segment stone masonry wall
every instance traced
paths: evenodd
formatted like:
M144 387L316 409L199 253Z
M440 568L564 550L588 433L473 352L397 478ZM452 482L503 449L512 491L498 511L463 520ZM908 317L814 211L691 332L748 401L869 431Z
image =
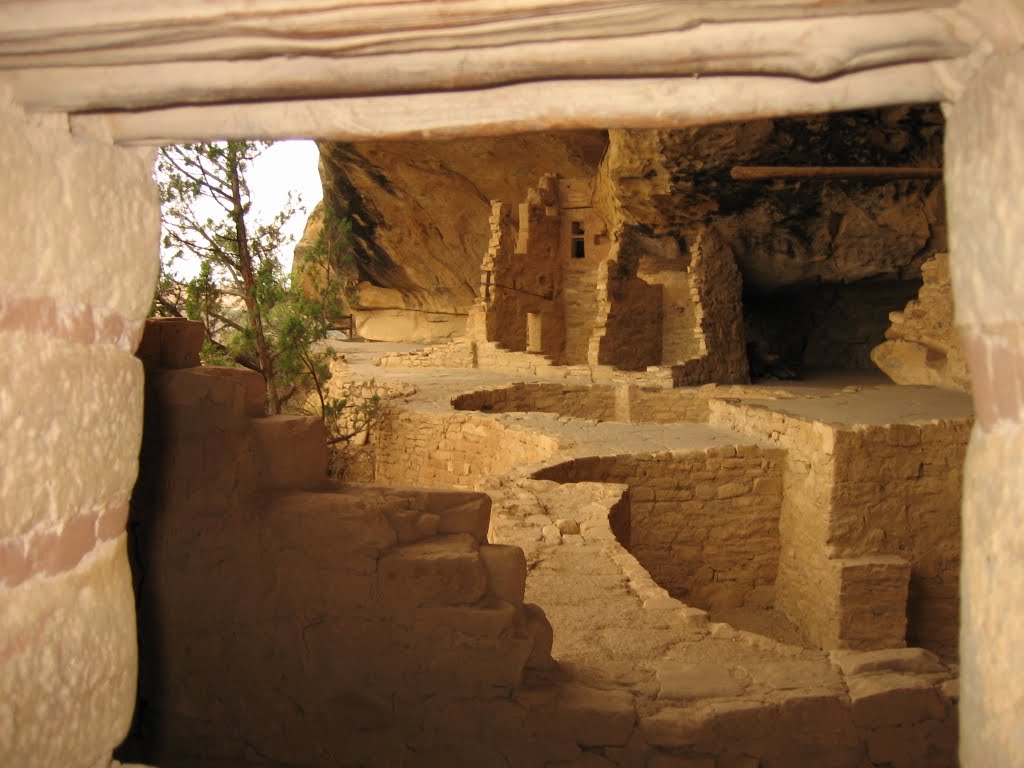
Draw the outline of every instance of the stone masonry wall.
M688 272L691 302L695 312L694 336L701 351L700 357L672 366L676 385L714 383L744 383L749 381L743 321L742 279L730 247L714 228L704 228L691 247L691 257Z
M151 150L125 149L70 136L66 114L26 114L11 104L8 92L0 85L0 371L0 653L0 766L90 768L105 766L130 725L136 678L136 640L125 528L142 429L142 367L132 354L151 298L158 267L159 209Z
M489 412L545 412L586 419L613 420L616 415L616 401L613 388L605 386L557 384L553 383L515 383L503 388L480 390L464 394L453 399L452 406L459 411L471 410Z
M476 367L476 344L468 340L461 340L444 344L428 346L411 352L382 355L376 359L376 364L382 367L431 367L472 368Z
M482 262L481 299L474 307L468 326L477 342L494 342L509 350L537 352L554 359L561 355L564 344L564 319L559 303L561 296L562 268L559 257L561 221L558 210L558 178L552 175L544 175L536 187L529 190L526 201L519 205L518 224L508 203L493 201L490 221L491 237L487 253ZM535 323L538 318L543 329L539 339L531 340L528 328L531 317Z
M590 343L599 309L599 296L598 277L602 266L607 260L611 246L606 224L592 206L593 191L590 179L562 179L559 186L561 209L561 229L559 261L562 266L562 288L561 301L564 320L564 347L557 361L565 365L585 364L588 360ZM582 225L585 253L584 258L574 258L572 252L573 224L578 221Z
M805 634L810 641L822 647L835 647L838 643L839 586L824 547L828 534L828 517L834 473L834 436L829 428L788 418L783 414L732 402L713 401L710 410L710 423L730 427L749 434L763 435L768 441L786 450L783 497L779 521L780 553L775 608L788 616ZM902 636L904 625L900 620L895 628L884 632L885 641L898 643L896 635Z
M487 388L463 394L453 399L452 404L456 410L473 410L487 412L547 412L584 419L645 423L707 422L709 415L709 399L720 396L718 388L713 385L700 388L671 388L638 385L627 381L613 384L514 383L501 389Z
M781 452L748 446L711 448L698 452L580 458L535 472L534 478L567 483L589 481L629 485L628 549L669 594L689 605L713 611L747 605L764 607L772 605L779 550L778 519L782 493Z
M620 391L620 399L628 401L628 421L660 423L689 422L706 422L709 417L708 399L716 395L715 388L681 388L669 389L630 385Z
M601 263L598 273L598 313L588 355L591 362L627 371L643 371L648 367L660 364L662 352L662 327L664 314L662 285L651 285L635 275L636 263L621 250L613 251L611 258ZM643 333L637 333L637 329L643 329Z
M426 413L392 406L376 429L373 438L376 445L376 461L375 482L386 484L412 484L428 487L451 487L472 488L479 477L544 459L559 447L552 439L525 429L516 428L487 417L465 412Z
M826 648L899 647L910 641L948 657L955 656L958 606L956 573L959 565L959 489L969 424L940 422L934 424L844 427L796 417L756 405L712 400L710 422L764 437L787 452L780 526L781 548L775 607L788 615L816 645Z
M957 656L959 619L960 527L960 492L963 482L963 468L970 423L937 422L932 424L858 428L837 433L835 446L836 466L832 518L829 541L837 557L856 557L870 552L899 556L911 563L907 642L927 648L947 658Z

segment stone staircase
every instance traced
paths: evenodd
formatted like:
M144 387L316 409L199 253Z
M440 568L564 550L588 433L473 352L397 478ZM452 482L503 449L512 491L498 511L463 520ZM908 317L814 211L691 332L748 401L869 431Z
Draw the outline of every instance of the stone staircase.
M141 352L147 366L147 417L140 477L132 509L140 633L140 713L129 758L170 765L186 754L216 754L240 760L255 751L269 759L304 765L333 765L324 755L344 753L347 730L338 728L339 718L361 732L388 734L398 721L418 718L417 710L454 698L507 699L521 685L525 668L551 668L552 631L541 608L524 603L526 560L520 547L487 544L491 500L481 493L343 485L327 479L325 434L318 418L263 415L262 377L252 371L196 367L197 356L180 347L201 343L202 334L176 320L149 323Z

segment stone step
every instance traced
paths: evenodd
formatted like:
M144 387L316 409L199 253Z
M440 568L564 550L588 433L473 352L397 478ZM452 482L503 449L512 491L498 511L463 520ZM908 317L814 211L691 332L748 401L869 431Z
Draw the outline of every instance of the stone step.
M383 555L379 560L377 583L381 600L393 605L403 605L411 608L432 604L454 605L475 603L485 596L488 586L488 573L479 553L479 545L472 535L463 533L439 536L413 544L394 548Z
M254 457L254 486L261 490L311 489L325 486L327 482L327 438L323 423L318 418L301 416L279 415L250 420Z

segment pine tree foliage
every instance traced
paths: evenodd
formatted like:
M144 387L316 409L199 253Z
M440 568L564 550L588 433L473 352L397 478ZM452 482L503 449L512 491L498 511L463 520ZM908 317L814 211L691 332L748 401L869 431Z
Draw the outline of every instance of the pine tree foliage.
M324 419L333 442L343 441L370 425L379 411L379 398L353 403L329 396L327 389L334 352L321 342L345 308L345 278L352 255L349 222L333 216L304 264L303 277L293 286L280 261L282 249L291 242L283 227L298 210L298 201L291 194L282 210L265 222L256 219L246 172L268 143L230 141L169 146L160 149L156 169L162 204L163 240L162 268L154 302L154 315L185 317L203 322L207 330L202 361L213 365L238 364L259 372L266 382L268 411L312 412ZM179 279L177 268L182 263L192 264L195 274L190 280Z

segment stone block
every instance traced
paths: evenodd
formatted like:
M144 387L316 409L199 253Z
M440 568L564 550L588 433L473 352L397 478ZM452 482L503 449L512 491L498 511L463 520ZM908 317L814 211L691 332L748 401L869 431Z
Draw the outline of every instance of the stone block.
M272 416L252 421L252 436L255 455L256 476L254 480L257 487L264 489L309 489L323 486L327 480L327 457L326 434L322 421L317 418L298 416Z
M353 503L353 496L327 492L295 492L275 496L269 506L265 524L266 530L276 537L281 548L292 548L309 553L311 542L332 552L343 541L349 559L337 566L341 572L348 571L358 555L376 559L381 552L394 546L397 540L395 532L385 515L377 508L377 504L367 504L374 492L380 493L380 489L373 486L352 486L363 495L362 503Z
M928 766L934 768L945 766L952 768L955 763L952 759L953 745L949 744L944 751L948 758L936 761L937 755L929 755L935 734L929 724L919 724L912 726L887 726L875 729L867 737L868 758L875 764L889 765L895 768L915 768L919 766Z
M935 688L927 681L913 676L894 673L855 676L847 679L853 720L858 727L877 728L883 726L910 725L927 720L942 720L945 716L945 708Z
M747 686L728 667L712 664L701 664L671 661L664 661L656 664L655 669L660 688L658 698L675 700L700 699L735 696L743 692Z
M435 605L422 608L419 613L423 620L419 625L424 626L436 624L470 636L495 639L507 632L514 626L518 613L517 607L504 601L495 599L485 600L469 605Z
M439 531L440 516L432 513L420 513L416 520L416 528L419 538L429 538L437 535Z
M829 654L832 664L839 667L845 676L885 671L915 673L931 673L944 671L944 667L936 655L922 648L897 648L869 651L834 650Z
M831 688L841 689L841 683L834 671L824 668L820 662L816 660L811 662L793 661L771 662L746 667L754 681L776 690L789 690Z
M559 531L563 535L573 535L581 533L579 524L576 520L561 518L555 521L555 524Z
M713 757L699 756L680 756L668 754L655 754L650 757L645 764L645 768L716 768L716 761Z
M243 368L202 366L196 373L217 378L223 381L232 382L241 389L242 402L243 406L242 411L245 416L252 417L261 417L266 415L266 390L265 381L259 373Z
M97 756L109 755L129 729L135 692L137 651L131 575L127 563L126 535L97 546L90 557L73 569L49 578L35 579L3 592L3 654L0 666L0 766L88 766Z
M395 530L398 545L404 545L413 543L423 538L420 533L417 523L420 516L418 512L406 510L388 512L387 514L391 527Z
M837 559L830 562L839 584L837 628L837 637L822 639L826 648L870 649L900 647L905 646L907 600L911 567L905 559L894 556Z
M524 599L527 570L526 556L519 546L483 544L479 549L479 554L488 575L490 593L499 599L515 605L521 605Z
M407 546L393 548L381 557L378 567L378 587L383 598L390 602L412 605L474 603L483 597L487 588L487 572L477 551L476 541L469 533L442 536Z
M478 543L484 543L487 539L490 518L491 502L490 497L481 493L434 491L426 496L423 511L439 515L438 533L444 534L467 533L474 537Z
M692 746L708 739L712 735L711 726L714 714L708 707L667 707L657 712L640 718L640 727L648 743L656 746L668 748L678 748Z
M530 603L524 603L522 607L528 630L532 638L532 647L526 662L526 668L544 670L553 668L556 664L551 655L553 643L553 629L545 613L541 607Z
M541 532L544 542L549 545L560 545L562 541L562 537L555 525L547 525L543 527Z
M717 494L717 499L730 499L747 494L751 489L751 484L748 482L728 482L718 487Z
M205 326L200 322L177 318L151 318L146 321L142 337L136 354L142 361L147 370L156 369L179 369L200 366L200 353L205 336Z
M582 747L623 746L629 739L636 721L636 712L632 694L623 690L605 690L577 684L567 684L560 694L556 714L559 727Z

